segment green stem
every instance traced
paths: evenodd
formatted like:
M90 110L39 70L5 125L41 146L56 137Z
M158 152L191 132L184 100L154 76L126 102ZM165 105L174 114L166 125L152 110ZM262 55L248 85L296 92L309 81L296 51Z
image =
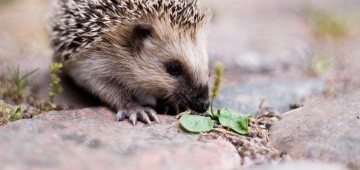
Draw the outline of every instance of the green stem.
M214 119L215 119L217 115L216 114L214 111L213 104L215 98L213 95L211 98L210 104L211 118Z

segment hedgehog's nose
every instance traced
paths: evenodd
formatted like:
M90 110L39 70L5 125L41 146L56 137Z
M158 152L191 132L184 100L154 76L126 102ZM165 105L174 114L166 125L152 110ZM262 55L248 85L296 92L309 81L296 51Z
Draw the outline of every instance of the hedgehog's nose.
M210 102L209 98L205 99L201 99L191 104L190 103L190 108L196 112L201 113L203 113L207 111L209 107L210 103Z
M207 111L210 105L209 94L209 90L208 85L207 85L197 88L195 94L194 92L190 98L192 99L188 104L189 108L194 111L199 113L203 113Z

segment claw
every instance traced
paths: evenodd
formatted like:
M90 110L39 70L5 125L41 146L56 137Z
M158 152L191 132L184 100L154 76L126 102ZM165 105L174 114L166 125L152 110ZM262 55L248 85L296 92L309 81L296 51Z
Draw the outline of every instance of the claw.
M149 116L144 112L139 112L139 117L142 122L147 124L150 125L151 125L151 122Z
M130 114L129 118L130 122L134 125L136 125L137 119L137 114L135 113L131 113L133 114Z
M124 109L126 110L122 109L118 110L117 114L116 115L116 119L117 121L121 121L127 119L135 126L138 120L146 124L151 125L153 120L154 121L157 123L159 123L160 122L158 118L157 119L157 114L152 108L148 107L134 107L136 108Z
M156 123L160 123L159 118L158 120L157 114L153 111L150 110L146 111L146 112L150 119L156 122Z
M122 121L126 119L126 116L123 110L119 110L116 115L116 120L118 121Z

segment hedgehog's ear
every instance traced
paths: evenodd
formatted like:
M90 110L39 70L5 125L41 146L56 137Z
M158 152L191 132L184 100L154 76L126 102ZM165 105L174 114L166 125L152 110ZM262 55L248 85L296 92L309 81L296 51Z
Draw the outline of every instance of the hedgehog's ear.
M143 41L152 36L153 28L150 24L146 23L139 23L134 25L131 32L130 43L133 48L135 52L140 52L142 47L143 47Z

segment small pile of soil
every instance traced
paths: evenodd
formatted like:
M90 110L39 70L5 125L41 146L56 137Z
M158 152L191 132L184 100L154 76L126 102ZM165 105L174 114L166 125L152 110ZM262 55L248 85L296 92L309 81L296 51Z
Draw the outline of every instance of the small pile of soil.
M233 144L236 148L241 158L241 166L249 166L262 164L269 163L274 163L281 162L285 160L289 160L291 158L285 153L283 153L274 148L269 142L269 129L273 123L280 120L280 115L270 107L264 108L260 107L259 111L255 117L250 118L249 134L245 135L240 135L229 130L221 126L217 126L213 131L207 134L202 134L200 140L219 139L224 139L228 141Z

